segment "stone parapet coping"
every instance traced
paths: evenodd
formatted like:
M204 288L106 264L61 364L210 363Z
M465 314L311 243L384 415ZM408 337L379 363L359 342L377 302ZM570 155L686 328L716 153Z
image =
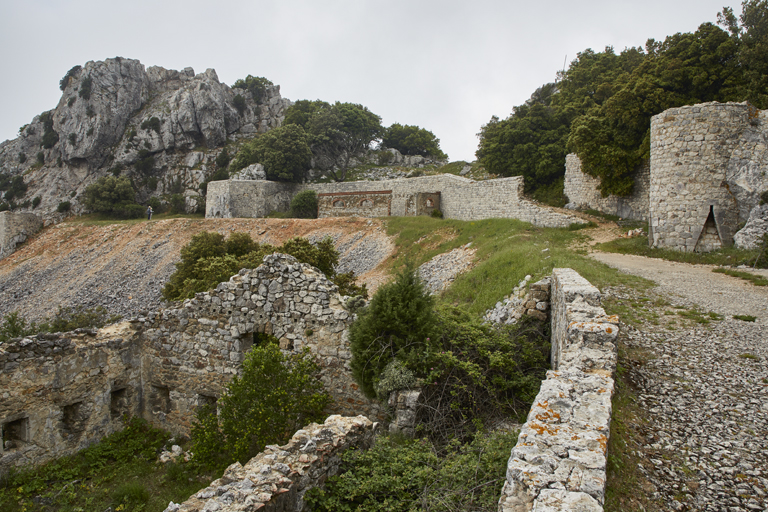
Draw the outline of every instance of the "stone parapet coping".
M509 459L506 480L499 503L499 512L602 511L605 496L607 447L610 433L611 401L614 389L613 374L616 368L616 341L618 334L618 317L606 315L600 304L600 292L572 269L554 269L552 276L552 370L548 371Z

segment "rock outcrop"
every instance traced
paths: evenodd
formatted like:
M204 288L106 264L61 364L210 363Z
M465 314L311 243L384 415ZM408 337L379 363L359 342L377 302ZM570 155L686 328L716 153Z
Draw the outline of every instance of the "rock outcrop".
M26 200L40 195L41 201L34 212L50 221L62 217L56 210L61 201L70 201L74 212L81 211L80 196L87 186L108 173L128 175L139 189L138 200L166 194L183 194L190 211L201 205L199 186L214 172L213 163L225 142L251 136L278 126L282 123L284 112L291 102L280 97L279 86L268 86L258 102L246 89L233 89L220 82L213 68L196 75L191 67L176 71L154 66L147 69L137 60L118 58L92 62L71 69L63 81L62 97L55 109L37 116L21 130L18 138L0 143L0 173L23 175L28 186Z
M751 211L749 217L745 226L734 235L734 242L737 247L747 249L755 249L761 244L763 235L768 233L768 204L755 206Z

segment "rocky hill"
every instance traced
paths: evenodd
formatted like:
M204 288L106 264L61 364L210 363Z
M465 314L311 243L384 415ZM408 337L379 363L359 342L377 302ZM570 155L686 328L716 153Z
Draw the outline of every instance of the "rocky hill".
M80 196L87 186L108 173L130 176L139 190L137 199L143 201L152 196L175 193L184 194L188 211L201 206L200 186L214 171L213 163L225 143L266 131L281 124L285 111L292 103L280 96L279 86L267 86L259 99L246 89L232 89L219 81L213 68L196 75L190 67L178 72L154 66L147 69L137 60L118 58L94 61L72 68L61 81L62 95L56 108L37 116L19 131L19 138L0 143L0 174L23 175L29 190L17 203L40 196L40 202L33 211L50 222L60 220L64 216L56 210L60 202L69 201L74 212L82 211ZM20 211L32 210L32 204Z
M161 300L160 291L179 258L181 248L196 234L202 231L214 231L227 235L234 231L248 232L257 242L277 245L294 236L303 236L315 242L327 236L332 237L340 254L340 272L354 271L373 291L386 277L380 266L395 249L381 221L373 219L346 218L324 220L274 219L177 219L146 222L115 223L102 225L67 222L48 227L29 240L10 256L0 260L0 318L15 310L29 320L39 320L56 312L58 307L71 307L81 305L88 308L102 305L111 313L131 317L143 310L158 308Z

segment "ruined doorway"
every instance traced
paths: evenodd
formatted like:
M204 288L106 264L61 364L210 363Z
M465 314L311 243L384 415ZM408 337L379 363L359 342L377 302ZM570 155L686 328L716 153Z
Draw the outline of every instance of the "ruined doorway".
M719 249L723 246L714 214L714 207L710 204L709 212L694 249L695 252L708 252Z

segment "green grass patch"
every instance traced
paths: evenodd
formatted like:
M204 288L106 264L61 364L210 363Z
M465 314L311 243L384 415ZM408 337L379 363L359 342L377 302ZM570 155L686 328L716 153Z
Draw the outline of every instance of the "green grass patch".
M457 277L449 289L441 297L448 303L466 306L470 313L480 315L509 293L528 273L536 280L551 274L553 268L571 267L600 289L607 285L626 284L644 289L654 285L650 281L617 271L608 266L576 253L568 247L576 240L583 239L585 235L566 229L541 228L513 219L489 219L477 221L464 221L423 217L395 217L387 219L388 234L395 237L397 253L391 263L397 269L409 260L417 266L437 255L470 243L476 250L476 263L470 271Z
M594 249L598 251L637 255L672 261L695 264L730 265L736 265L747 264L754 261L757 255L757 250L746 250L729 247L706 253L686 252L669 249L649 247L647 235L630 238L621 238L595 245Z
M768 279L748 272L740 271L722 267L714 268L712 272L720 273L745 280L751 283L756 286L768 286Z
M697 323L704 325L709 324L711 320L715 321L719 321L723 320L723 316L713 312L703 312L696 309L689 309L691 310L679 311L678 310L677 314L682 317Z
M198 475L200 470L189 463L171 463L163 465L156 462L158 452L172 435L150 426L143 420L133 419L123 429L72 456L60 458L39 467L12 471L0 481L0 512L42 511L47 512L60 511L79 512L112 510L130 512L164 510L170 501L181 502L206 485L213 475Z
M618 221L623 219L619 216L605 213L592 209L587 209L582 211L583 212L596 217L601 218L608 221Z
M749 315L733 315L734 320L735 319L740 320L747 322L755 322L756 318L755 316Z
M743 359L757 360L761 359L759 357L749 353L744 353L739 355L739 357Z

